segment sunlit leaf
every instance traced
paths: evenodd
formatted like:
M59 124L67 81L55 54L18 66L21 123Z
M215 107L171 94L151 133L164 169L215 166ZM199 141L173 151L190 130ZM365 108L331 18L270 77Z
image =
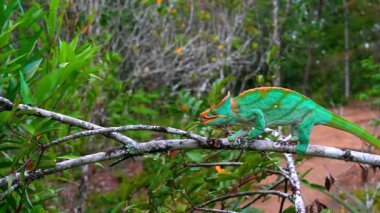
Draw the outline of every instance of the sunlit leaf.
M39 60L34 61L30 63L25 66L22 72L26 77L26 80L30 80L28 79L32 78L40 64L41 64L42 60L43 59L39 59Z

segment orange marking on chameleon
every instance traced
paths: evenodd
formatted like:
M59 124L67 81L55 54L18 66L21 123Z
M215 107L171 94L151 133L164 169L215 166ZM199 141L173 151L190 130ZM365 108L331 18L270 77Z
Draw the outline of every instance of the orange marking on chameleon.
M210 113L210 109L207 109L207 110L201 113L200 114L201 117L203 118L207 118L208 116L209 111Z
M260 88L255 88L244 91L239 95L241 97L249 93L256 92L256 91L261 92L267 93L266 92L268 91L274 89L272 88L277 89L277 87L258 87Z
M214 105L210 108L216 108L222 105L230 96L230 92L228 92L228 94L221 100L222 101L217 104L218 105Z
M230 103L231 107L231 111L235 113L237 113L239 111L238 106L238 105L234 99L232 98Z

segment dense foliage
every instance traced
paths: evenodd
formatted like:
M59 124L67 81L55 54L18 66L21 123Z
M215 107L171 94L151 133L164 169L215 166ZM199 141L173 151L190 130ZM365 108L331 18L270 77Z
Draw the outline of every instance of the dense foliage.
M348 53L352 95L379 106L380 1L348 1L349 52L344 47L344 6L341 1L279 1L278 26L281 43L276 42L272 1L261 0L251 1L226 0L196 1L175 0L161 1L146 0L112 1L34 1L0 0L0 95L17 104L27 104L85 120L104 126L117 126L131 124L150 124L176 127L211 137L225 136L226 130L200 126L198 116L201 110L217 102L229 90L235 93L257 86L270 85L279 78L281 86L289 87L309 95L322 104L342 103L348 100L344 96L344 55ZM117 178L117 186L107 192L89 193L85 202L78 201L68 204L69 200L61 191L66 187L78 188L85 171L78 169L48 176L33 182L23 181L22 186L0 202L0 212L57 212L64 209L83 208L90 212L103 210L112 212L127 211L183 212L218 195L260 187L269 189L272 184L256 186L261 180L276 173L283 159L280 154L237 151L206 151L192 150L148 155L136 162L130 161L109 169L107 165L98 164L94 170L110 171L106 175ZM59 161L94 152L106 151L119 146L116 142L100 137L83 138L71 143L41 151L39 146L80 129L50 119L18 112L15 107L10 111L3 111L0 104L0 177L15 172L31 171L53 166ZM185 166L190 163L236 161L244 163L239 167L229 167L221 169ZM170 136L139 131L128 133L130 137L143 141ZM243 196L232 201L218 203L229 210L240 210L248 202ZM142 171L125 175L124 168L141 162ZM303 184L328 193L326 187L310 184L305 178ZM244 212L261 212L250 206L244 208ZM344 208L354 209L360 206L358 201ZM335 197L342 205L344 198ZM7 191L10 184L0 192ZM78 193L71 196L80 196L80 189Z

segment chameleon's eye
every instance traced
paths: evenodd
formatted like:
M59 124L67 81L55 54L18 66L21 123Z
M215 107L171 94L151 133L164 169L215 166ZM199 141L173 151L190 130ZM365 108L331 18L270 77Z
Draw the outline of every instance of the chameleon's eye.
M210 112L211 114L216 115L217 113L217 109L213 108L215 109L211 109Z

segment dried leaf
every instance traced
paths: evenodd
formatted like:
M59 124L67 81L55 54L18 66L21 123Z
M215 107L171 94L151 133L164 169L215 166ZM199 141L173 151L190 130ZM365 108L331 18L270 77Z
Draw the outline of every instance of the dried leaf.
M378 167L373 165L371 167L373 171L374 175L375 174Z
M362 183L366 183L368 180L368 175L369 171L367 167L366 167L361 164L359 164L359 165L361 169L361 177Z
M316 200L314 200L311 204L306 206L306 212L309 213L318 213L325 209L327 209L327 206L319 201L317 198Z
M178 151L176 150L170 150L169 153L169 157L171 158L175 156L176 154L177 156Z
M325 179L325 188L329 191L331 187L334 183L335 182L335 178L333 177L331 173L328 173L328 174Z
M27 170L31 170L33 168L33 164L32 159L31 161L30 159L25 162L25 167Z

